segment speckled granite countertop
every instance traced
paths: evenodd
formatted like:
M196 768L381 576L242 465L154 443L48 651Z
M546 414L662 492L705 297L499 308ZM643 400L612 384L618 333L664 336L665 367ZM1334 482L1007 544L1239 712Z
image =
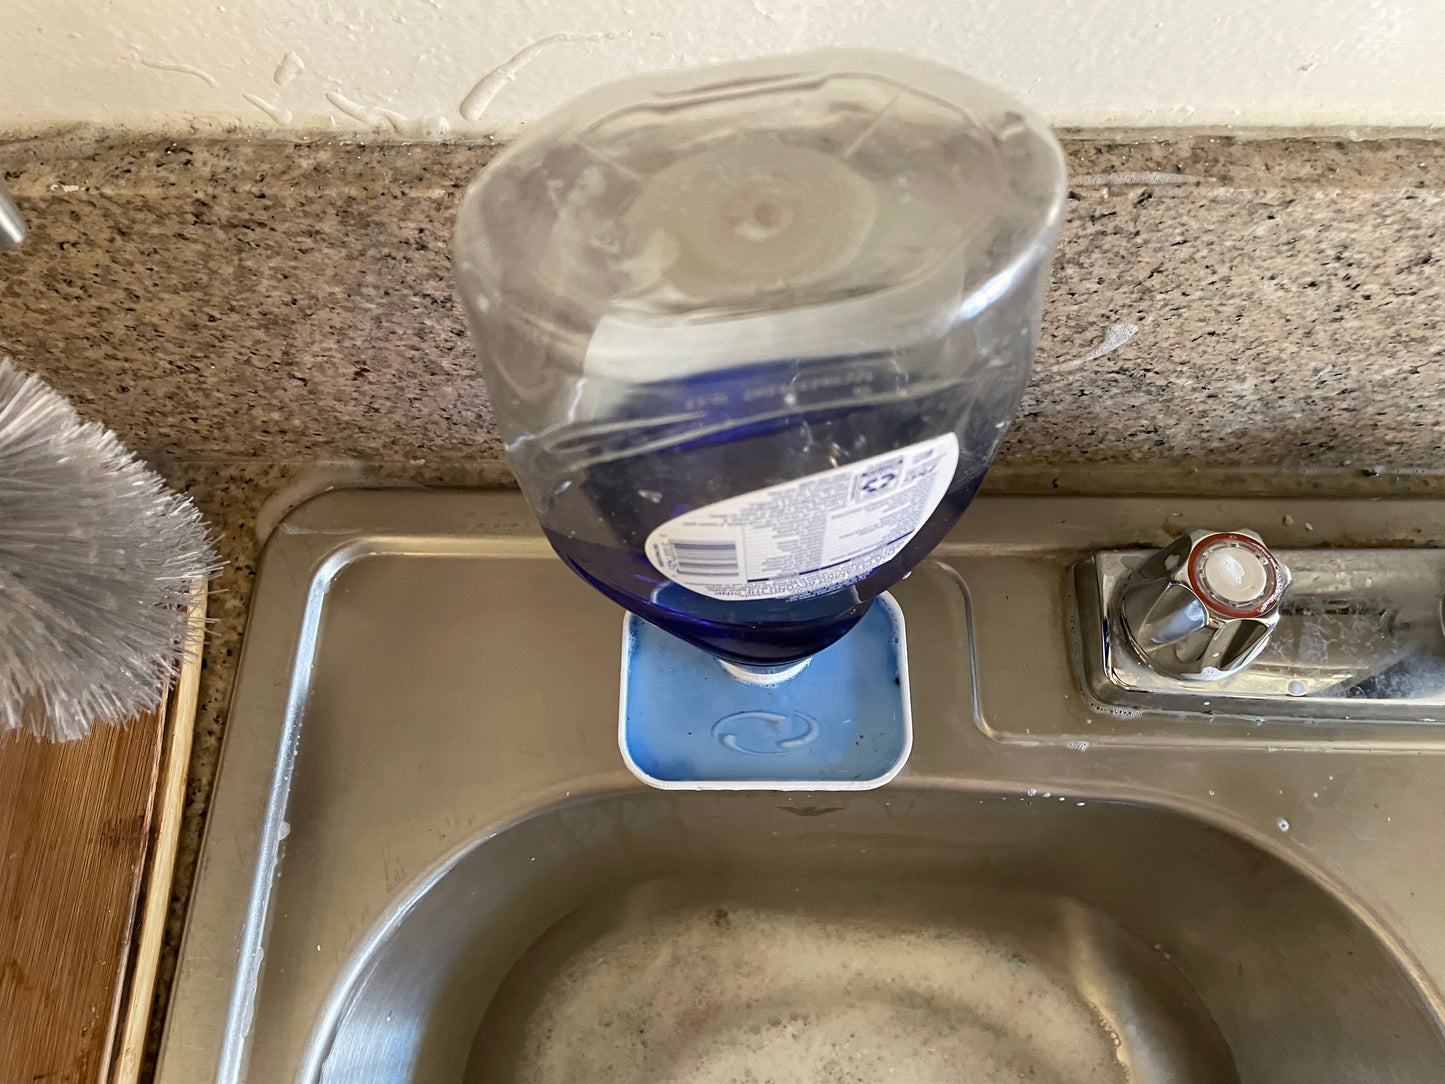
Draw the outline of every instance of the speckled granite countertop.
M505 485L507 476L486 395L452 294L447 243L460 191L493 152L489 146L110 141L82 134L0 145L0 169L32 227L24 250L0 258L0 349L43 375L193 495L215 528L227 568L215 585L187 807L158 999L166 997L219 749L260 540L282 504L335 481ZM1036 376L990 480L993 489L1269 489L1289 470L1294 488L1396 492L1438 490L1445 456L1445 144L1409 139L1359 143L1194 138L1138 143L1069 142L1073 188L1047 306Z
M492 152L488 147L128 143L91 146L74 139L0 145L0 167L32 226L29 245L0 264L0 346L45 374L84 409L103 418L139 451L185 458L301 461L320 457L462 465L499 458L489 404L452 294L448 242L460 192ZM1445 144L1412 140L1352 144L1202 139L1139 145L1069 144L1074 188L1054 270L1034 383L1000 456L1003 463L1170 461L1236 466L1378 464L1393 468L1435 469L1445 430L1445 405L1438 403L1445 350ZM1114 351L1100 353L1111 325L1137 331Z

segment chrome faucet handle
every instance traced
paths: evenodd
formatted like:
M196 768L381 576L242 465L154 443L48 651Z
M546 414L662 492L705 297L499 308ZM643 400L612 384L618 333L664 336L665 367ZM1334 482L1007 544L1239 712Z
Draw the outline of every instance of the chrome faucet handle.
M1289 570L1277 560L1258 535L1248 531L1214 532L1195 529L1150 557L1131 574L1120 597L1120 615L1131 645L1145 663L1162 673L1187 680L1213 681L1238 673L1259 655L1279 619L1279 605L1292 580Z

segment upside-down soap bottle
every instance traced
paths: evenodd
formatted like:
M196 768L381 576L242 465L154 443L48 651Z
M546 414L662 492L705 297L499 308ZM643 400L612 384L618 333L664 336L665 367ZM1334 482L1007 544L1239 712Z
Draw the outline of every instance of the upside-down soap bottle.
M1062 151L1041 120L1007 96L947 67L901 55L861 50L830 50L633 79L595 90L532 126L493 160L467 192L454 249L458 282L512 468L552 547L582 578L650 624L735 666L765 674L812 657L850 632L881 594L937 545L974 496L1016 408L1030 371L1047 271L1067 187Z

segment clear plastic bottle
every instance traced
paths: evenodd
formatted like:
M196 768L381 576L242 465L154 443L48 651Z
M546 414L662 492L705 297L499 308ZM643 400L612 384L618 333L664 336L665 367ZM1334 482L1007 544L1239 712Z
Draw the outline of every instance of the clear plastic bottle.
M946 67L885 52L825 51L625 81L590 93L531 128L484 169L463 202L454 249L458 280L511 464L555 551L599 590L653 623L726 659L766 667L806 657L833 642L942 538L972 498L1013 414L1030 371L1048 262L1067 188L1062 153L1042 121L1002 94Z

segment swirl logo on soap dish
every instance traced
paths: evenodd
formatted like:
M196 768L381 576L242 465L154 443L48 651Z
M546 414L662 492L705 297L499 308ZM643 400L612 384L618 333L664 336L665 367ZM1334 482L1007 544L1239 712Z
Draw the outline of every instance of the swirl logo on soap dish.
M719 720L712 728L714 738L725 747L738 752L754 755L777 755L790 753L806 746L816 740L821 734L821 728L816 719L804 712L792 710L783 712L763 710L750 710L733 713Z

